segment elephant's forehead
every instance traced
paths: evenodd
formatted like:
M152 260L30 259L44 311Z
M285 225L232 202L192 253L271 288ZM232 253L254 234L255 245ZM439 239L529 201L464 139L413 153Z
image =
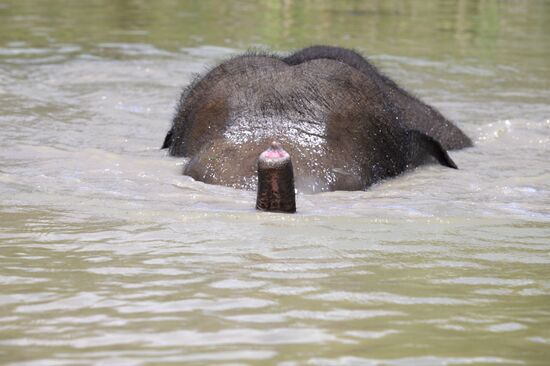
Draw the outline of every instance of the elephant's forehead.
M251 143L271 139L286 141L294 145L311 148L326 143L327 127L327 117L332 106L320 89L318 84L328 84L324 82L314 81L308 79L292 80L287 71L276 77L272 77L257 83L257 79L249 78L241 91L228 95L229 117L224 132L224 137L237 144ZM336 91L331 97L336 99L337 93Z
M235 112L230 117L230 122L227 126L224 132L224 137L233 143L238 145L240 144L257 143L268 140L275 140L290 143L311 149L323 146L326 142L326 124L324 120L318 121L314 121L307 119L302 119L298 116L280 115L261 116Z

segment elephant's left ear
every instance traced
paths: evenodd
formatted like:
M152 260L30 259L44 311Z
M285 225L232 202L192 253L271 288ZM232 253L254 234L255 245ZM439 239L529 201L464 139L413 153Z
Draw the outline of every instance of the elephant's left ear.
M437 140L417 130L408 130L409 141L410 161L416 165L421 163L428 157L430 156L436 159L440 164L454 169L458 169L458 167L450 157L447 152Z

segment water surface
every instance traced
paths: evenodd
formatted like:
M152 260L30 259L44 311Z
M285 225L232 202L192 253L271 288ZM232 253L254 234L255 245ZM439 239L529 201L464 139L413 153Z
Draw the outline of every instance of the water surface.
M7 365L141 365L178 364L213 365L378 365L547 364L550 356L550 2L546 1L302 1L206 1L182 3L174 1L12 1L0 1L0 363ZM476 147L451 153L459 171L429 165L360 192L340 192L299 196L297 215L255 213L253 208L255 193L207 185L181 175L184 160L169 157L158 149L168 128L180 90L198 72L251 47L283 52L318 42L353 47L367 55L385 73L451 118L473 138Z

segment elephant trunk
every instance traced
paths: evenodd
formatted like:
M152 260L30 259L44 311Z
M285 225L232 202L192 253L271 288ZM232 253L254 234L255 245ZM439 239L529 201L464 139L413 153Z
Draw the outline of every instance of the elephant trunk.
M293 169L290 155L277 142L273 142L269 148L260 154L258 161L258 186L256 208L262 211L267 211L291 213L296 212L295 194Z

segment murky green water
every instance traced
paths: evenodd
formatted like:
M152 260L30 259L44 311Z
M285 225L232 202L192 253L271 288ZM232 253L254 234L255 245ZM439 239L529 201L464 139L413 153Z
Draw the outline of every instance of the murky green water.
M548 365L550 361L550 1L496 1L244 1L50 1L0 0L0 364L7 365L428 365L505 364ZM370 57L387 74L449 116L475 140L475 148L451 153L460 171L430 165L364 191L299 196L297 215L261 214L253 211L254 193L206 185L180 175L184 160L171 158L158 149L169 126L179 91L194 75L220 60L254 46L283 51L318 43L355 47Z

